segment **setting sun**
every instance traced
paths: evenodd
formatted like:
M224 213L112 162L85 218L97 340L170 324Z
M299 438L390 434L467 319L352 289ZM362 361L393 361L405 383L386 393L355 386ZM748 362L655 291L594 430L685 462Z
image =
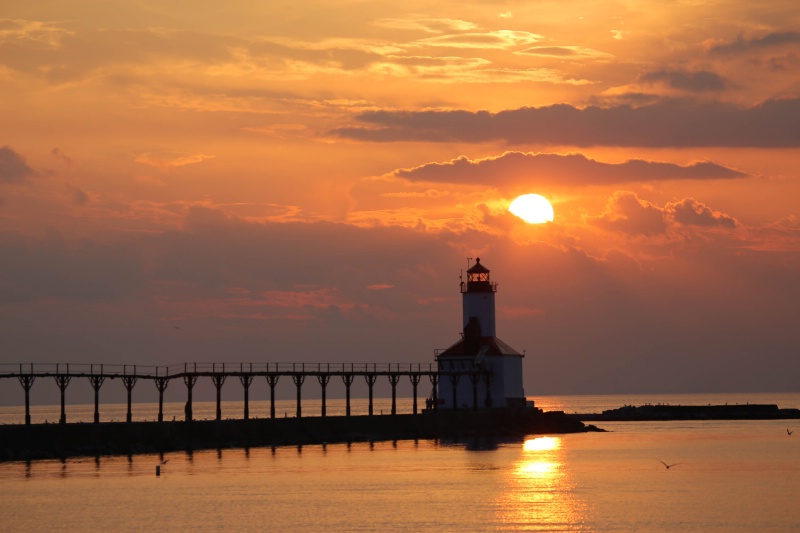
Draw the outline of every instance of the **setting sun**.
M510 205L508 209L510 212L530 224L539 224L553 221L554 217L554 212L552 206L548 200L542 196L537 194L525 194L516 198Z

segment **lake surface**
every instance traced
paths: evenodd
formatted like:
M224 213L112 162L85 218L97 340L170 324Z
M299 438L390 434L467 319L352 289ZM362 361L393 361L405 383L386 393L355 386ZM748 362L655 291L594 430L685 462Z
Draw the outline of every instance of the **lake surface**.
M800 432L788 436L787 428L800 429L799 420L772 421L654 422L601 423L608 433L531 436L526 441L502 443L491 449L475 449L468 443L408 441L263 448L131 456L0 463L0 502L3 530L12 531L77 530L131 530L358 531L686 531L800 531ZM775 403L782 407L800 407L800 393L754 395L575 396L535 398L538 407L576 412L595 412L628 404ZM215 406L202 406L212 419ZM659 460L675 465L667 470Z

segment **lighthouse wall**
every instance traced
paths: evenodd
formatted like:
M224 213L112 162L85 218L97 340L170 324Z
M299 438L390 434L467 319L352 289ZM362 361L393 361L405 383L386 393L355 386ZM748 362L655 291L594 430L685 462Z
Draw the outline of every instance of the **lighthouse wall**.
M482 369L492 370L492 377L488 389L491 400L491 407L509 407L525 404L525 397L522 379L522 357L518 355L497 355L495 356L486 356L481 363ZM463 358L457 357L449 357L438 361L440 376L438 390L439 409L452 409L456 407L460 409L475 407L475 390L472 381L469 376L463 375L458 377L454 388L451 376L447 375L447 371L468 370L473 363L474 357L467 356ZM477 408L486 408L487 388L486 381L481 376L477 384Z
M504 394L506 399L525 399L525 395L523 383L523 358L519 356L501 356L503 369L502 373Z
M495 336L495 292L465 292L462 294L463 328L469 323L471 317L478 318L481 328L481 336L487 336L491 337Z

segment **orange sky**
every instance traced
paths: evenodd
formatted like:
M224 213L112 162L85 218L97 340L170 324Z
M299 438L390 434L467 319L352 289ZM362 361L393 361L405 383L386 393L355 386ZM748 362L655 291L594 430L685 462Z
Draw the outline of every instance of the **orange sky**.
M795 1L443 2L175 2L77 0L52 3L6 2L0 21L0 322L3 362L117 362L167 364L188 361L337 361L425 362L459 338L461 316L457 274L479 255L498 283L498 336L525 354L525 384L528 395L609 392L686 392L798 390L800 334L796 325L800 295L800 175L800 8ZM554 204L555 222L529 226L506 211L509 202L522 193L540 193Z

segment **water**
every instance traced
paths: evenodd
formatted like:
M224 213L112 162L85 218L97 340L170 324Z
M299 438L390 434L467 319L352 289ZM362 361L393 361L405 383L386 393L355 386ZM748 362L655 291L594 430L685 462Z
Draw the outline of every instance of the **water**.
M0 497L4 531L50 530L57 523L62 530L163 530L388 531L700 531L800 530L800 432L788 436L786 427L800 429L800 420L773 421L651 422L602 423L609 432L534 437L488 450L474 450L469 445L430 441L410 441L267 448L166 454L159 478L154 471L163 459L157 456L108 457L0 464ZM647 397L617 396L592 397L539 397L536 404L583 412L641 403L698 404L700 396ZM727 395L703 396L705 403L776 403L782 407L800 406L800 394L768 395ZM667 470L658 460L679 464Z

